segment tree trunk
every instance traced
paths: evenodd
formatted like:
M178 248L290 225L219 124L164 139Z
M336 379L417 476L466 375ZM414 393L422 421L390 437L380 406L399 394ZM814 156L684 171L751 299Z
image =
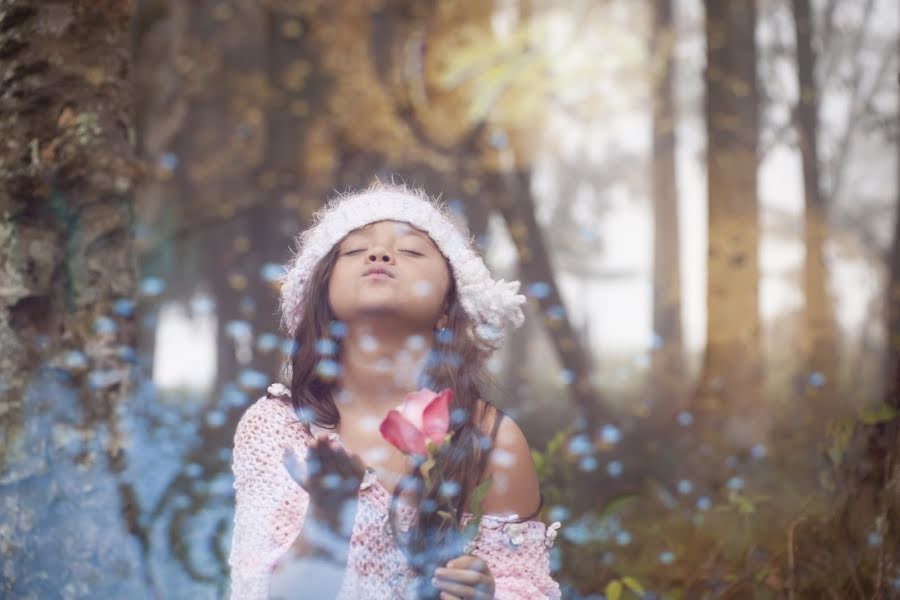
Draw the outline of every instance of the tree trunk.
M0 266L4 275L0 293L0 427L0 482L8 492L0 491L5 523L19 540L9 560L13 570L4 570L0 597L45 597L70 581L111 583L110 572L140 568L127 540L128 528L146 545L134 516L134 492L118 477L124 468L124 438L118 412L130 390L136 331L133 317L137 270L132 234L134 223L131 190L140 172L134 151L130 44L132 3L127 1L59 2L8 0L0 2ZM119 597L149 588L132 577L104 590ZM60 505L78 503L79 515L63 515ZM38 521L46 534L31 531Z
M685 376L681 310L680 242L678 209L679 203L675 160L676 138L675 134L676 124L673 83L673 49L675 36L672 11L672 0L655 0L653 8L653 46L651 54L655 64L661 64L661 73L653 81L653 125L652 158L654 222L653 313L653 329L660 343L652 354L650 392L654 405L653 414L666 414L679 405L682 382ZM666 406L659 405L665 400Z
M828 273L823 251L827 236L827 209L821 189L819 168L818 133L818 92L815 81L816 58L812 44L812 20L809 0L792 0L792 5L796 38L796 48L799 97L795 115L799 136L803 167L805 214L805 246L806 250L804 274L806 342L807 346L803 354L806 361L805 367L808 373L819 373L831 377L836 371L836 349L837 339L833 309L834 304L828 289Z
M149 520L168 518L168 548L195 581L211 580L195 563L185 524L208 508L209 498L191 491L195 480L211 481L230 470L229 458L209 451L209 447L231 447L235 426L248 404L264 393L256 381L241 381L244 368L264 373L271 382L281 379L281 346L263 355L256 346L260 333L278 333L277 294L260 275L261 265L284 263L288 256L293 236L301 231L334 182L326 117L327 79L321 66L315 18L284 3L260 5L248 3L225 9L183 2L174 7L166 34L141 62L153 61L159 55L172 57L156 66L148 65L147 80L180 81L174 87L182 97L166 102L164 86L146 86L155 96L149 104L159 109L146 119L148 144L158 163L167 154L176 157L174 173L168 175L152 199L161 205L158 212L175 225L167 227L179 240L163 240L163 246L176 243L197 261L196 273L186 274L183 266L172 269L171 275L182 280L173 300L186 303L201 279L214 296L217 322L217 372L205 412L220 411L226 416L217 420L202 419L195 437L203 441L188 449L181 462L201 466L200 474L182 471L170 481L149 512ZM248 361L237 360L235 342L228 334L230 321L246 321L250 332ZM247 402L227 402L226 392L235 386L245 393ZM171 104L186 116L177 124L164 109ZM170 133L166 140L153 133L161 125ZM179 494L187 494L191 502L176 506ZM188 58L179 55L182 48L194 50Z
M725 421L724 435L739 446L758 441L764 425L760 420L765 413L760 406L761 353L758 290L757 139L757 98L755 32L756 8L754 0L736 0L726 3L719 0L706 0L707 67L705 73L706 92L708 179L708 206L707 343L697 403L697 408ZM723 410L721 417L714 414Z
M893 242L890 257L888 280L886 294L887 320L887 338L886 361L887 389L891 390L889 403L896 409L900 409L900 132L898 132L896 150L897 169L896 173L897 181L894 229ZM898 114L900 114L900 105L897 106ZM900 46L897 53L900 54Z
M549 291L537 300L537 308L562 366L569 374L569 387L576 405L581 424L593 433L597 424L606 420L609 415L591 380L593 366L590 353L576 334L557 287L542 231L537 223L527 174L519 171L512 171L503 177L505 188L488 192L486 196L492 199L493 207L503 216L517 251L519 269L522 276L523 291L530 284L541 282L549 285Z

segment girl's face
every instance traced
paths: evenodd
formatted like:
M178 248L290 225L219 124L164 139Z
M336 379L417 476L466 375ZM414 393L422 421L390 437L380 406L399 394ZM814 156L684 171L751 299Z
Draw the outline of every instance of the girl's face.
M338 254L328 282L328 298L332 311L339 320L349 322L362 317L389 317L406 321L411 328L429 329L434 327L443 310L450 284L450 272L446 260L428 235L406 223L395 221L379 221L349 233L338 245Z

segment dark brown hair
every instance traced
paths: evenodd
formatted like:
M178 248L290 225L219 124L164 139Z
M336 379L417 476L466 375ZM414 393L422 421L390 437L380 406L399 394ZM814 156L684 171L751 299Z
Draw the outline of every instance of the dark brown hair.
M419 510L405 540L397 535L395 505L401 492L411 488L399 483L393 495L389 517L393 538L406 555L414 571L421 575L428 564L433 568L436 557L426 557L450 532L449 527L437 513L436 508L451 506L460 514L471 511L471 495L483 474L484 460L495 442L496 426L488 436L482 431L490 412L498 419L502 413L481 397L480 388L489 382L483 368L488 355L474 343L472 335L473 324L457 298L455 281L451 272L451 283L445 303L448 320L444 331L438 336L425 369L424 386L437 391L447 388L453 389L450 427L453 432L449 446L436 457L436 469L458 485L458 492L450 498L443 497L437 485L425 490L419 469L414 469L405 480L412 481L418 506L431 506L431 510ZM337 427L341 418L332 394L337 384L334 368L340 360L341 331L328 303L328 282L338 254L338 244L316 266L306 286L301 318L293 339L295 345L290 359L292 404L301 421L332 429ZM327 339L325 356L320 342ZM328 345L333 349L333 355L328 356Z

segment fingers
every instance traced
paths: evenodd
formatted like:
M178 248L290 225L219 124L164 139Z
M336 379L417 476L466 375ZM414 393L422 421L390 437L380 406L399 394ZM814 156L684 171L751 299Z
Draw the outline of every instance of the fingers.
M348 455L350 459L350 464L354 475L359 475L360 477L365 474L366 466L359 455L355 453Z
M334 446L335 442L327 441L318 445L316 449L322 462L321 478L319 482L325 489L340 493L347 491L348 493L352 488L352 480L345 475L346 469L344 465L345 459L339 455L337 450Z
M315 447L315 449L322 463L322 475L327 476L328 474L335 473L339 471L333 446L334 443L326 439L319 439Z
M317 473L322 484L331 489L341 488L350 491L357 488L364 475L365 466L361 459L358 455L349 453L335 440L330 438L329 434L321 433L307 443L309 450L308 456L312 462L318 461L318 469L310 469L310 474Z
M466 554L452 559L447 562L445 568L475 570L484 573L488 573L489 571L487 564L483 559L477 556Z
M330 434L319 434L320 447L326 448L329 453L329 457L339 475L344 478L353 478L360 479L363 475L365 471L365 465L358 454L348 452L336 439L331 439Z
M445 592L441 592L439 596L440 600L462 600L462 599L452 594Z
M335 445L330 448L332 456L337 471L344 480L358 480L358 472L353 461L353 457L341 446L335 442L331 442Z
M460 569L438 568L434 573L440 578L465 583L473 586L484 581L484 575L482 572L468 569Z
M334 446L335 442L328 439L326 434L321 434L308 443L309 455L311 459L318 462L319 469L316 474L323 477L333 473L340 475L338 462L335 455Z
M435 570L435 576L432 580L432 584L442 592L461 599L478 599L493 598L494 581L486 562L482 559L473 555L463 555L448 561L444 567L440 567Z
M431 581L435 587L442 591L462 599L480 599L489 597L486 593L479 589L472 586L441 579L435 579Z

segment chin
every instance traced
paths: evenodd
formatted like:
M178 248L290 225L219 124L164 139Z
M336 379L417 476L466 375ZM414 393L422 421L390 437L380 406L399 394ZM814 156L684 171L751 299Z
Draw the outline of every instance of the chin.
M346 312L344 317L337 317L346 322L363 321L395 321L407 328L426 330L430 328L429 324L437 320L438 314L411 312L408 307L391 304L377 304L373 304L354 307L354 309Z

